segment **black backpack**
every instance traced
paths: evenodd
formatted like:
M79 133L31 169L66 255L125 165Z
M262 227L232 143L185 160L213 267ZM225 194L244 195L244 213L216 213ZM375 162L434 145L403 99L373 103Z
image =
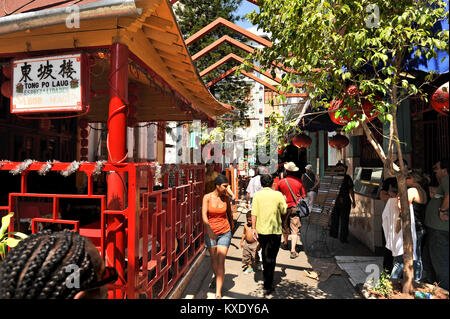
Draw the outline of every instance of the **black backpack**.
M307 202L302 198L300 198L296 204L296 212L299 216L301 218L308 217L310 214L309 208ZM289 189L294 200L296 200L296 197L293 192L286 178L286 183Z

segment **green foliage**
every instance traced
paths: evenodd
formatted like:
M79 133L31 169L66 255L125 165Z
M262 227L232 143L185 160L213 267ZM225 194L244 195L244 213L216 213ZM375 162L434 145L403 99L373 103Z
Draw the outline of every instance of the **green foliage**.
M364 96L372 102L380 114L379 119L385 122L387 114L394 114L401 101L413 95L424 96L423 83L418 83L411 77L407 77L405 59L413 52L417 59L436 57L438 50L448 50L448 31L432 31L433 26L446 17L444 1L434 0L421 0L415 1L363 0L359 1L345 0L339 2L328 0L275 0L262 2L259 13L255 12L249 14L250 20L265 32L272 34L273 47L258 50L252 58L256 60L269 71L275 61L295 70L282 77L282 88L284 92L294 83L304 81L314 84L309 93L313 98L313 107L328 107L332 98L342 99L348 85L356 85ZM361 99L357 97L352 98L347 95L344 99L344 111L350 109L361 110ZM345 130L355 127L355 123L364 119L364 112L357 112ZM374 100L375 96L383 97L382 101Z
M186 39L188 38L218 18L221 17L234 23L242 18L233 14L243 0L215 0L211 1L181 0L175 7L175 13L181 30ZM220 101L232 105L237 108L236 114L226 114L227 118L236 118L235 122L218 123L224 127L231 127L233 124L241 126L244 124L241 120L245 115L249 107L247 100L251 89L250 85L246 82L244 77L236 75L229 75L229 76L210 87L210 92ZM225 44L216 48L212 51L195 61L196 67L200 72L221 59L230 53L234 53L239 56L245 57L248 53L233 46ZM247 42L246 38L224 27L218 27L188 47L191 55L193 55L223 36L228 35L242 42ZM240 64L236 61L229 61L203 77L203 82L208 83L233 67Z
M272 131L274 135L276 131L276 138L277 144L280 149L288 145L290 141L289 137L294 135L299 132L296 121L286 121L285 117L282 116L274 111L269 117L269 123L265 129L265 133L267 146L269 146L269 141L271 133Z
M389 296L393 294L394 291L390 279L390 275L388 271L384 270L383 270L378 281L374 287L372 289L374 292L388 298Z
M0 230L0 260L3 260L6 256L8 249L8 247L12 248L16 246L21 240L27 238L28 236L22 233L18 232L14 232L8 233L7 231L9 227L11 219L14 214L12 212L2 218L2 222Z

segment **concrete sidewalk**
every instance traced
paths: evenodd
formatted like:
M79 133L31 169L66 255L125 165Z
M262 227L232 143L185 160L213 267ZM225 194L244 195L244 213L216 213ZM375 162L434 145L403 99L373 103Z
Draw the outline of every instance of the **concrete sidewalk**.
M290 251L281 249L278 253L274 279L275 291L266 298L283 299L347 299L362 298L354 287L355 280L350 281L348 273L339 267L334 256L339 256L341 264L345 260L345 256L357 256L374 257L373 253L353 237L349 237L349 243L344 244L323 234L319 227L304 222L301 228L302 235L297 245L298 257L290 260ZM225 279L222 293L224 299L258 299L265 298L262 289L263 279L262 270L249 274L244 273L242 269L242 251L240 244L243 228L246 219L244 214L240 214L237 218L237 228L233 236L231 245L228 252L225 264ZM213 276L209 254L205 256L180 297L184 299L215 299L215 290L208 288ZM327 258L315 258L326 256L327 251L332 256ZM345 267L360 271L361 267ZM367 258L360 258L362 262L366 262Z

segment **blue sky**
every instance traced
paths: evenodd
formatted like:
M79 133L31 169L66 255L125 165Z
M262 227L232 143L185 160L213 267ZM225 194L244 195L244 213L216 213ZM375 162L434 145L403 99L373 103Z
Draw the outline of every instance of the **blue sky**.
M255 10L258 10L258 6L255 5L245 0L243 0L239 8L237 9L236 14L241 16L245 16L245 14L249 13ZM244 21L238 21L236 24L245 29L247 29L253 26L248 20L244 18Z

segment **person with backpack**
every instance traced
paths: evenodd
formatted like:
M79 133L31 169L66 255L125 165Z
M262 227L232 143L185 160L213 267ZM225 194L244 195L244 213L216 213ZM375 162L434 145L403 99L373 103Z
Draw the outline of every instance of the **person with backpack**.
M299 169L294 162L288 162L283 166L286 170L287 176L279 181L275 189L283 194L286 199L287 205L287 214L283 218L283 225L282 229L283 237L283 242L281 246L282 249L287 250L288 248L288 238L291 234L291 249L290 258L293 259L297 257L296 247L297 239L299 235L299 229L301 226L300 218L296 208L298 202L301 198L305 198L306 194L305 190L301 181L296 175Z

